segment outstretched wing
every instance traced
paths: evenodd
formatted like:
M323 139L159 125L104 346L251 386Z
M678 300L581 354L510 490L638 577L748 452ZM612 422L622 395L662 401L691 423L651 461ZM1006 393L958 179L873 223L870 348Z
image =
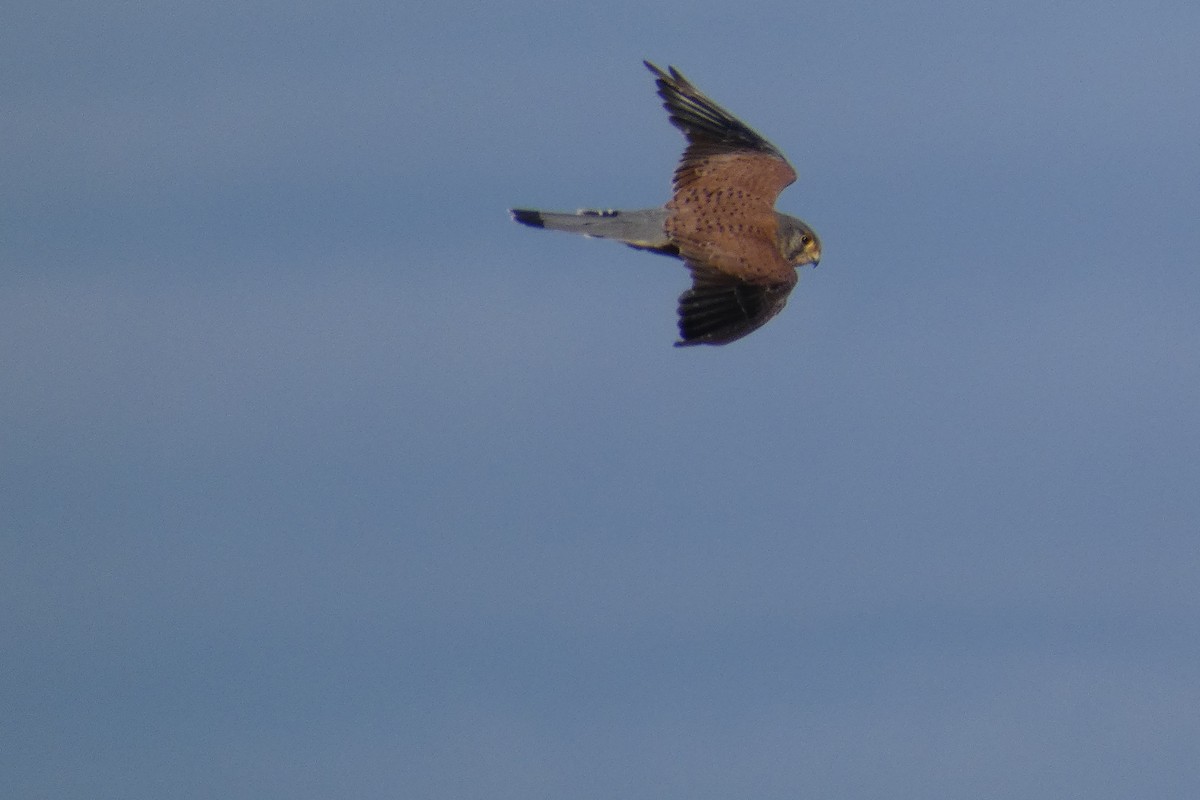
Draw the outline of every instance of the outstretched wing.
M787 283L794 269L783 257L778 242L778 220L773 206L782 190L796 179L796 172L776 147L700 92L673 66L668 74L649 62L644 63L655 74L657 86L672 123L684 133L688 143L673 177L674 193L668 205L667 232L679 246L681 256L691 263L751 281L766 283Z
M680 339L675 346L685 346L703 344L721 345L740 339L762 326L783 309L790 293L797 282L797 273L789 269L786 279L776 282L746 281L716 270L690 264L694 285L680 296L678 306Z
M770 167L763 161L763 166L779 175L779 192L796 179L796 174L783 155L776 147L701 92L674 67L669 67L669 74L648 61L644 61L645 66L655 75L659 93L672 123L684 133L689 144L675 177L677 184L687 177L687 171L698 161L707 156L738 153L765 156L779 163Z

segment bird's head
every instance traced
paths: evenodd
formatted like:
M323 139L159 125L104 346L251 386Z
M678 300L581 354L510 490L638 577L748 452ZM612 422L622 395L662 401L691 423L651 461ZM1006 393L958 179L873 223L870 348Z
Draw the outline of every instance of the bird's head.
M819 239L814 231L800 219L786 215L780 214L779 237L781 251L785 259L794 267L809 265L816 266L821 258L821 247Z

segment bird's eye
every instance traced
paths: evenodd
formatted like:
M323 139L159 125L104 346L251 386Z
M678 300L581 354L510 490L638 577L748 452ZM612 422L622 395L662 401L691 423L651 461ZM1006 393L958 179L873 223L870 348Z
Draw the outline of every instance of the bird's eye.
M811 243L811 237L808 235L802 235L800 240L803 245L807 245Z

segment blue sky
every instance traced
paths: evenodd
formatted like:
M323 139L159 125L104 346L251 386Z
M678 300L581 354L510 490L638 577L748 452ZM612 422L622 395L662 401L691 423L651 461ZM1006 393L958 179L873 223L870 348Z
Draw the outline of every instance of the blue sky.
M1200 8L1193 3L634 3L596 4L15 4L0 27L0 416L0 710L0 794L68 798L934 798L1193 797L1200 794L1199 320ZM674 65L787 153L802 176L779 202L822 234L824 257L769 326L728 348L674 349L674 301L688 280L678 264L606 243L528 230L510 223L505 208L643 207L664 202L682 139L667 123L640 59Z

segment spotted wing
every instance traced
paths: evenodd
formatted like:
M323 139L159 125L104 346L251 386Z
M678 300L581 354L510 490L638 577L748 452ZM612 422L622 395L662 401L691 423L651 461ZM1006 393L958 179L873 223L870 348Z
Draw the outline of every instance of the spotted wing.
M674 175L674 194L668 205L667 230L686 260L757 283L785 283L794 269L781 254L778 242L778 221L773 207L781 191L796 179L796 172L776 147L703 94L672 66L668 74L646 61L646 66L655 74L658 91L673 124L684 133L688 143Z

